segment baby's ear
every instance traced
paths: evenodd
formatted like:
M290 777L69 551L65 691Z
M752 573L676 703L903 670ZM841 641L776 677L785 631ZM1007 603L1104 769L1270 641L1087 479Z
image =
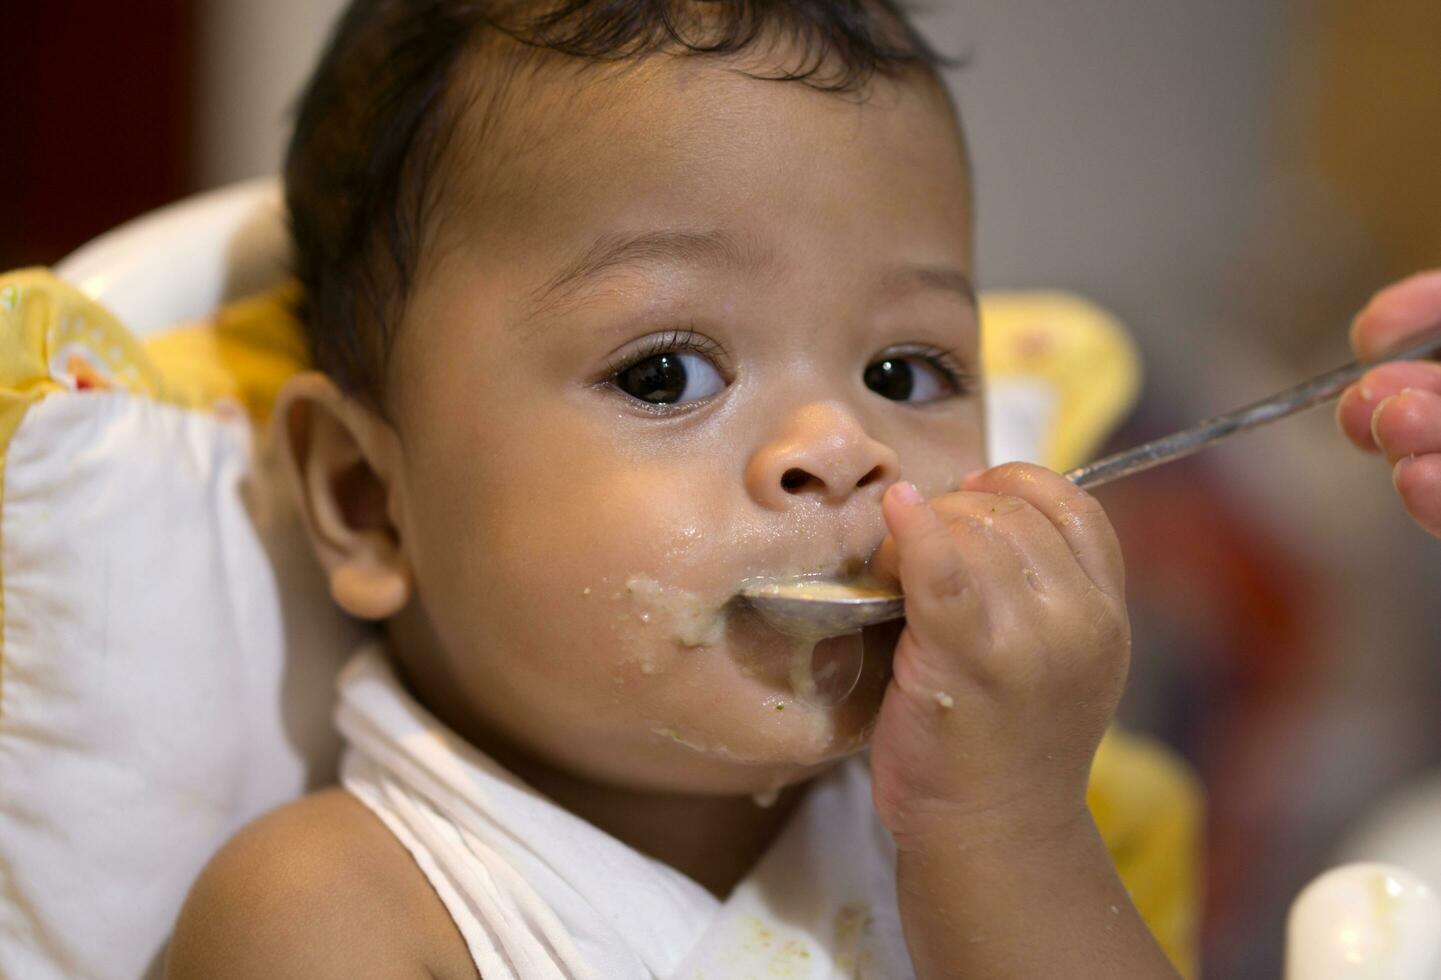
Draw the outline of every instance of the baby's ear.
M393 495L398 492L399 446L394 429L377 414L346 395L325 375L307 371L288 380L278 395L275 412L275 437L316 554L327 574L333 599L348 613L361 619L380 620L394 616L410 601L413 576L393 516Z

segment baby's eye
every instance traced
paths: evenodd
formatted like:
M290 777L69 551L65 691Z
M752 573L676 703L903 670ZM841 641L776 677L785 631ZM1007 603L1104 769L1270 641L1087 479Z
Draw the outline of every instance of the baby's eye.
M960 394L962 387L956 374L926 356L913 355L886 357L869 365L864 372L864 381L867 388L892 401L921 403L934 401Z
M705 357L697 353L674 351L647 357L615 373L613 384L627 395L651 404L670 405L696 401L709 397L721 391L726 386L715 366Z

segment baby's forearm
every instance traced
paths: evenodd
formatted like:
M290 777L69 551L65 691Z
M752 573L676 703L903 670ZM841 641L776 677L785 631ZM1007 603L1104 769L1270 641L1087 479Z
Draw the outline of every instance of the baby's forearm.
M917 833L900 838L898 877L900 911L909 949L920 980L969 977L1106 979L1152 978L1174 980L1178 977L1131 902L1089 814L1083 814L1060 829L1042 836L1018 834L997 822L937 817Z

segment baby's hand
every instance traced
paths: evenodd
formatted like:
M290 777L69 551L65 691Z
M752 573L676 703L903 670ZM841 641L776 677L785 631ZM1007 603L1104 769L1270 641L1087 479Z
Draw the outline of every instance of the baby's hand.
M1124 605L1122 557L1110 524L1095 500L1054 472L1012 463L969 478L960 490L925 505L906 483L888 489L883 505L890 533L872 565L879 576L900 578L907 596L907 620L872 742L873 792L878 813L897 840L897 904L912 961L921 980L959 976L1098 979L1177 977L1127 896L1085 803L1091 760L1120 696L1129 660L1129 627Z
M1338 407L1338 423L1350 439L1364 450L1383 453L1393 468L1393 482L1409 513L1424 529L1441 538L1441 364L1426 362L1394 362L1373 369L1344 393ZM1441 270L1410 278L1379 293L1353 323L1351 338L1358 357L1371 358L1405 344L1412 335L1432 326L1441 326Z
M876 575L899 579L906 594L907 624L895 652L893 680L885 696L872 742L874 796L879 815L901 844L940 820L1014 829L1021 836L1044 835L1083 818L1089 766L1119 699L1129 663L1129 625L1125 607L1121 551L1109 521L1095 499L1055 473L1036 466L1010 464L968 477L961 490L924 504L909 483L891 487L882 504L890 533L872 564Z

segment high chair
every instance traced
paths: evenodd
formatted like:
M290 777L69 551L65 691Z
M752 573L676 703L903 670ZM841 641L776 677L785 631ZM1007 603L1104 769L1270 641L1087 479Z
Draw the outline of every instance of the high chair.
M304 361L291 336L266 331L262 314L283 309L286 294L234 308L203 329L184 327L286 279L288 248L278 182L268 177L204 194L154 212L98 238L57 265L55 272L112 313L62 298L26 308L27 283L44 290L38 273L0 289L0 315L24 313L0 342L0 583L3 593L0 657L0 977L131 977L158 974L166 935L190 881L220 841L259 813L332 779L337 745L329 723L334 673L362 632L333 609L283 496L267 488L265 452L252 444L279 379ZM1016 350L988 355L991 458L1049 461L1086 453L1133 396L1138 380L1129 341L1104 315L1072 299L1040 296L1027 306L996 304L997 329L1018 331ZM1421 882L1399 870L1360 865L1319 879L1294 908L1290 980L1376 977L1441 980L1441 904ZM1061 306L1079 318L1075 334L1026 335L1028 316ZM179 384L167 364L194 361L193 383ZM177 469L174 487L151 488L167 466ZM1073 357L1096 358L1083 372L1064 368ZM144 392L152 400L138 406L125 392ZM75 655L65 662L50 654L63 645Z

